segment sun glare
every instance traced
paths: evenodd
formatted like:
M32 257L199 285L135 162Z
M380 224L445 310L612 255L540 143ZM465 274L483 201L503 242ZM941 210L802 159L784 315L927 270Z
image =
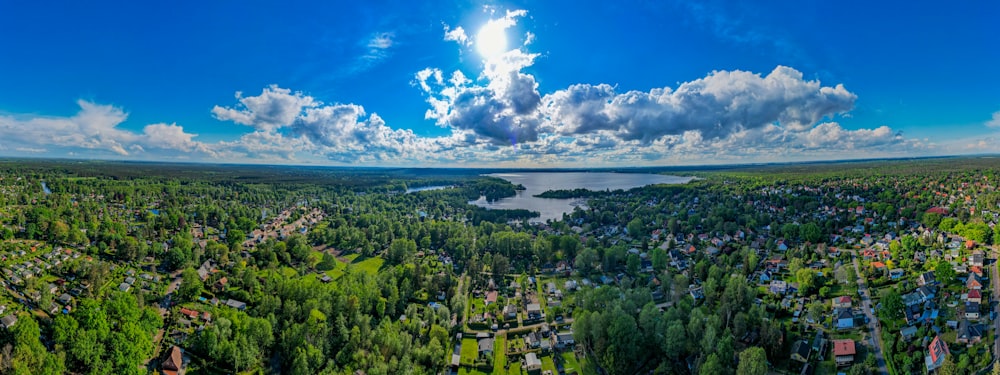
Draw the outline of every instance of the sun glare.
M483 57L490 58L498 56L506 52L507 44L507 40L505 32L505 28L500 22L489 22L480 29L477 35L476 43L476 47L478 51Z

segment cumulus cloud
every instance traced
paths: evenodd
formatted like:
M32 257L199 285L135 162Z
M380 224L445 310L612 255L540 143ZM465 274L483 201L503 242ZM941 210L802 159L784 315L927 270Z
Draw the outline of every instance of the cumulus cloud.
M444 40L449 41L454 41L464 46L470 46L472 42L466 33L463 27L458 26L453 29L446 24L445 23L444 28L445 35L444 36Z
M984 124L989 127L1000 127L1000 111L999 111L992 113L992 119L988 121Z
M147 125L140 134L119 127L129 115L119 107L99 104L79 99L80 110L76 115L68 117L16 116L0 116L0 143L6 143L17 151L37 153L49 152L53 149L84 149L121 156L133 156L144 153L146 149L153 148L170 152L197 152L210 156L213 152L205 145L194 140L195 134L186 133L181 126L174 124L157 124Z
M299 92L292 92L288 89L281 88L276 85L272 85L263 89L261 95L244 97L240 91L235 94L239 102L235 109L216 105L212 110L214 117L224 121L232 121L239 124L251 126L260 131L272 131L290 125L304 108L313 107L317 104L312 97L306 96Z
M545 107L558 132L565 135L585 134L597 130L610 130L625 140L637 140L648 143L665 136L682 134L688 131L699 131L704 138L720 138L745 129L756 129L773 123L795 131L805 131L821 119L850 110L857 96L839 85L833 87L821 86L819 81L805 81L801 72L791 68L779 66L766 76L743 71L716 71L703 78L681 84L675 91L668 87L654 89L647 92L631 91L619 94L609 85L574 85L545 96Z

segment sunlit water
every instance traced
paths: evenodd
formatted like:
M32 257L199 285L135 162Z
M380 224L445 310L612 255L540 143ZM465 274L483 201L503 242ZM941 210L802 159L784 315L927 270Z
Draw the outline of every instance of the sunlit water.
M468 203L491 209L524 209L539 212L540 216L531 220L533 222L542 222L561 219L563 214L572 212L575 206L585 207L585 199L560 199L538 198L533 196L551 190L569 190L582 188L594 191L615 190L626 190L653 184L682 184L691 181L693 177L688 177L635 173L623 173L551 172L527 172L525 173L496 173L486 175L507 180L516 185L521 183L526 190L517 192L516 196L499 200L491 203L483 197Z

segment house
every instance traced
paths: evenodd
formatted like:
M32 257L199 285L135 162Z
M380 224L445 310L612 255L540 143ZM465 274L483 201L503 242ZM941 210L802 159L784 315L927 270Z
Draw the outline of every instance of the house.
M518 310L516 306L512 304L507 304L504 309L503 312L507 319L516 319Z
M693 299L697 301L697 300L705 298L704 297L703 287L694 287L693 286L689 289L689 293Z
M982 302L982 294L980 290L970 290L967 295L967 302L983 303Z
M982 334L983 328L978 324L974 324L967 320L962 320L958 328L956 339L956 343L963 343L969 346L979 343L982 339L983 333Z
M981 250L975 250L969 258L968 263L969 267L975 266L980 267L984 267L985 253Z
M851 309L839 309L834 311L834 316L836 323L837 329L849 329L854 328L854 318L853 313Z
M533 371L538 371L541 369L542 363L534 352L530 352L525 355L525 370L530 372Z
M965 315L964 315L966 319L979 319L980 315L980 303L974 302L966 302L965 307Z
M225 301L225 305L240 310L245 310L247 306L245 302L243 302L236 300L233 299L229 299Z
M494 341L492 337L486 337L478 339L478 351L481 355L485 355L489 356L492 355L494 348Z
M812 343L812 350L822 355L824 351L827 341L824 337L824 333L822 329L817 330L816 334Z
M968 277L966 284L966 288L972 290L980 290L982 287L982 283L976 279L976 276L972 274L971 273Z
M542 318L540 303L531 303L526 305L526 310L527 316L529 320L540 319Z
M772 280L769 285L769 291L774 294L781 295L785 294L787 292L788 286L787 282L780 280Z
M928 346L928 354L925 358L925 366L928 372L935 370L940 367L944 363L945 359L949 353L948 345L938 336L935 337Z
M842 296L840 297L836 297L832 299L832 309L848 309L852 308L852 300L850 296Z
M180 310L180 313L190 318L191 319L197 319L199 314L197 311L182 307Z
M563 333L557 333L555 336L556 340L556 347L561 349L575 345L575 340L572 332L565 332Z
M891 269L889 272L890 279L895 280L902 278L905 273L904 269L898 268L894 268L896 269Z
M172 346L168 353L167 357L163 361L161 365L161 373L164 375L177 375L184 372L184 365L182 351L178 346Z
M539 334L535 332L531 332L524 338L525 342L525 344L532 348L539 348L542 340L539 338Z
M13 327L17 322L17 318L14 314L10 314L0 318L0 323L5 327L3 328L9 329Z
M842 340L833 340L832 342L834 355L837 367L849 366L853 364L856 353L855 342L851 339L846 339Z
M120 284L118 289L123 292L127 292L131 289L131 285L127 284L129 283L122 283Z
M803 363L808 362L809 356L811 351L811 347L809 343L803 340L796 341L792 347L790 358Z
M900 331L901 335L904 340L910 340L914 338L918 332L918 330L916 326L909 326L904 328Z
M918 285L922 286L927 285L932 285L937 282L933 272L928 271L923 273L919 276L917 281Z
M489 305L497 302L498 294L499 293L495 291L491 291L486 294L485 303L487 306Z

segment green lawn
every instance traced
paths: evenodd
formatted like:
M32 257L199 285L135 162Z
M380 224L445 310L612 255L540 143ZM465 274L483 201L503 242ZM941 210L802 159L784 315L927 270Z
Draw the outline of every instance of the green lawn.
M542 370L550 370L554 373L557 373L556 366L551 355L546 355L542 357L541 356L542 366Z
M564 362L564 370L566 373L570 373L574 371L582 371L574 353L571 351L566 351L560 354L561 357Z
M471 366L478 357L478 343L476 339L472 338L463 338L462 342L461 351L460 356L461 354L460 364Z
M384 261L381 257L375 257L363 258L358 256L358 254L351 254L345 257L346 259L351 260L349 264L352 269L366 272L372 275L375 275L383 265Z
M494 344L494 373L498 373L502 372L505 366L507 361L506 350L506 335L497 335Z

